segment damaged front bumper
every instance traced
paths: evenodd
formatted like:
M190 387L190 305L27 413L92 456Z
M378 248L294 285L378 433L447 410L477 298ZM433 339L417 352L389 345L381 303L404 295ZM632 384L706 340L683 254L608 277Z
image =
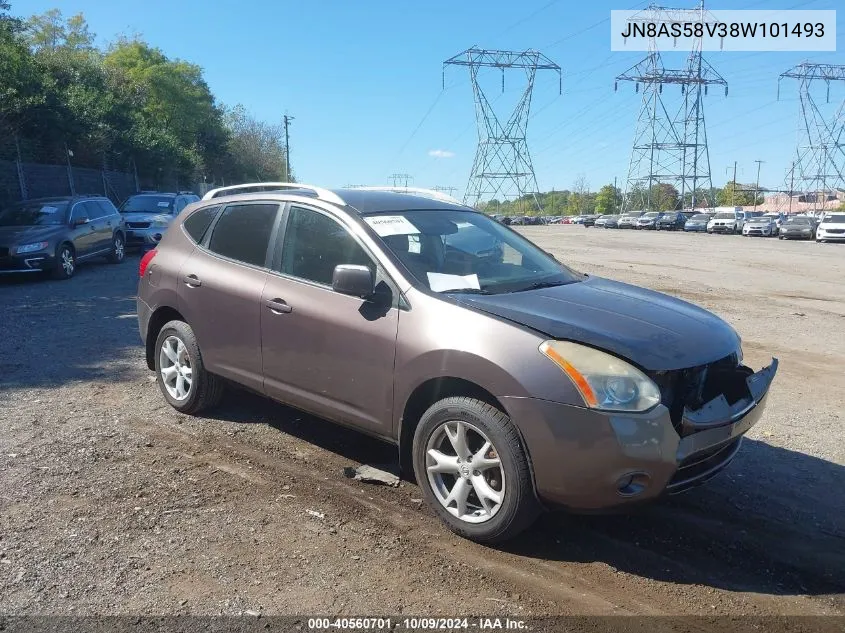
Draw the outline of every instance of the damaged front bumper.
M504 397L503 404L520 429L531 460L538 497L545 502L578 511L602 511L683 491L707 481L727 466L736 454L743 436L760 418L765 408L767 394L779 362L773 358L771 365L755 373L736 362L731 372L719 364L664 376L665 401L647 412L634 414L604 412L532 398Z

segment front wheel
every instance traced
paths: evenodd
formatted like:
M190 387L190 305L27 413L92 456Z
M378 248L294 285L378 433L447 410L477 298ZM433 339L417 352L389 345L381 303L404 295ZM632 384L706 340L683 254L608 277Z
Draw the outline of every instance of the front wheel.
M120 234L116 234L113 238L113 244L111 252L107 257L108 262L116 264L120 263L125 259L125 243L123 238Z
M489 404L467 397L453 397L436 402L423 415L416 429L413 442L413 456L414 472L427 502L450 529L461 536L481 543L498 543L514 537L532 524L541 510L535 495L527 458L516 429L505 413Z
M57 250L56 255L56 263L53 272L53 277L60 280L66 280L71 278L75 272L76 263L74 250L67 244L61 244Z
M217 404L222 397L223 385L222 379L210 373L205 369L199 347L191 327L186 322L174 320L165 324L157 338L155 348L155 368L157 382L165 398L172 407L183 413L196 414Z

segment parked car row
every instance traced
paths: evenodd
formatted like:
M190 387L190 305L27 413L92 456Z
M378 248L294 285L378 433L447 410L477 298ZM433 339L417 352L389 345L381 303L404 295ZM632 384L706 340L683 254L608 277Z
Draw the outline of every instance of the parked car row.
M781 213L771 213L744 211L738 208L726 207L709 212L697 213L688 211L636 212L617 215L599 215L577 216L570 222L588 227L651 230L682 230L686 232L694 232L728 234L740 234L747 237L778 237L782 239L814 239L819 242L834 241L845 241L845 212L828 212L817 217L806 215L788 215Z
M188 203L200 200L198 196L188 192L180 192L175 194L147 192L128 197L118 209L108 198L98 195L78 195L36 199L18 202L0 210L0 274L46 274L58 279L68 279L73 276L79 264L94 259L103 257L113 264L124 260L127 247L138 246L145 250L152 248L160 241L170 222Z

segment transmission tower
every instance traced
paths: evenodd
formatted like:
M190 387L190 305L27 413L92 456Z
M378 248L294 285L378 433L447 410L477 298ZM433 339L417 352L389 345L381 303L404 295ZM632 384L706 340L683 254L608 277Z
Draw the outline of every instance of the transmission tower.
M527 126L535 78L537 70L552 70L557 72L559 77L559 93L561 89L561 69L546 56L534 50L519 51L485 50L473 47L443 62L444 88L446 65L468 66L474 97L478 130L478 145L472 169L464 196L464 203L476 205L482 200L522 198L527 195L531 195L538 211L540 206L537 196L538 187L526 140ZM504 92L505 70L520 69L524 71L527 80L525 89L516 105L506 120L498 116L479 82L479 71L486 67L502 69L502 92Z
M646 58L616 78L615 91L619 81L634 81L637 93L642 85L642 99L633 144L623 205L624 210L661 210L662 197L654 186L660 184L671 184L678 190L682 204L686 203L688 194L693 208L705 197L708 206L714 205L704 111L703 96L707 94L709 85L722 85L727 96L727 82L701 55L702 38L696 38L683 69L666 69L653 37L649 42L649 51ZM672 9L652 5L628 19L637 22L703 22L713 21L701 3L697 9ZM680 85L682 99L668 99L663 96L664 85Z
M457 192L457 188L453 186L434 186L432 190L436 191L448 194L448 195L453 196Z
M394 187L400 187L408 188L409 184L413 179L411 175L404 173L395 173L390 176Z
M830 104L830 86L832 81L845 81L845 65L816 64L805 62L781 74L778 85L778 97L780 89L780 81L785 78L798 79L800 108L796 156L792 177L798 190L802 192L806 201L812 200L816 210L820 199L822 210L829 194L835 189L845 188L845 112L845 97L837 108L833 109L832 117L823 111L832 109L824 108L813 96L813 84L825 83L825 103Z

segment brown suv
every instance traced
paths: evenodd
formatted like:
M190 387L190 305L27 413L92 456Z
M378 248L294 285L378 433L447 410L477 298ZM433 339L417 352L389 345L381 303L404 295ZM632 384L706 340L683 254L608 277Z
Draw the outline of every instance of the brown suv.
M727 465L738 451L741 438L761 416L778 361L756 373L742 364L741 339L729 325L704 309L656 292L573 271L512 230L446 196L432 192L404 193L370 189L328 190L301 185L263 184L255 189L215 190L179 214L157 248L142 259L137 312L147 360L169 404L182 412L197 413L219 401L225 379L276 400L396 443L403 467L411 466L428 502L454 532L485 543L505 540L527 527L545 504L586 511L608 509L677 492L709 479Z

